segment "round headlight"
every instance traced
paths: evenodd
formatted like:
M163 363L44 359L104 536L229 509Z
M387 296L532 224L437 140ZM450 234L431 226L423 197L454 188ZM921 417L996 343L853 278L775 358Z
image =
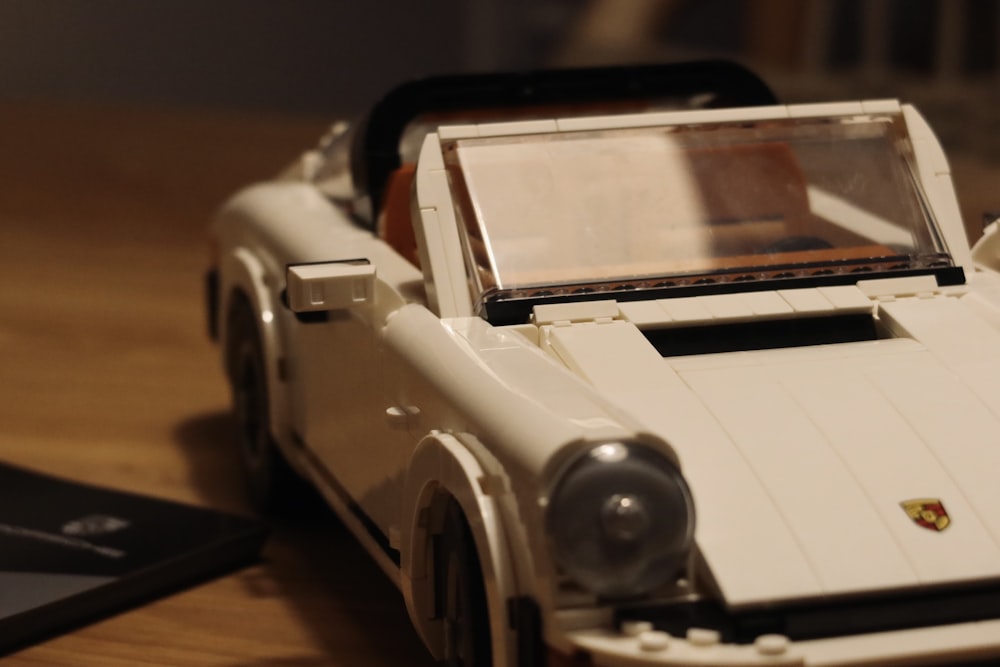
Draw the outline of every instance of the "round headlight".
M694 508L689 489L679 471L671 461L653 449L638 444L617 442L599 445L578 456L563 470L550 494L546 512L546 525L552 540L557 561L565 573L590 592L605 598L625 598L643 595L674 579L686 564L694 533Z

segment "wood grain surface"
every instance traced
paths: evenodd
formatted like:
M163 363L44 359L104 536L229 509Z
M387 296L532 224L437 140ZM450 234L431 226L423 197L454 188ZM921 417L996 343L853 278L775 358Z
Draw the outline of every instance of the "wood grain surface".
M253 116L225 113L9 104L0 104L0 460L79 480L232 511L249 511L228 418L228 397L217 358L205 334L201 284L207 255L202 231L213 210L238 187L271 176L317 139L331 119ZM332 516L318 509L277 524L260 564L38 644L1 659L9 667L43 666L192 665L200 666L425 665L432 663L410 626L400 595ZM968 229L977 234L983 210L1000 210L997 166L952 156Z
M330 118L246 117L231 113L56 107L0 104L0 459L64 477L230 511L249 512L230 429L229 398L216 355L206 336L201 287L208 256L202 232L213 210L238 187L270 177L320 136ZM319 508L275 525L262 563L0 658L4 666L239 665L429 665L431 660L410 626L400 594L331 515Z

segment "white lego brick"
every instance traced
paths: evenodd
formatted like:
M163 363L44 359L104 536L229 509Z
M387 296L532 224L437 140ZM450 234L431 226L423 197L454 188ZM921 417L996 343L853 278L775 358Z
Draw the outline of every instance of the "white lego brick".
M950 173L950 167L945 153L933 131L918 110L911 105L907 104L901 106L904 118L918 164L922 173L926 170L932 174Z
M836 636L826 639L784 641L780 636L768 635L754 643L705 646L686 638L672 638L667 649L660 651L644 650L639 638L600 629L573 630L568 633L573 643L584 649L597 664L630 665L655 664L664 667L676 667L696 665L726 665L730 667L749 667L754 665L785 666L848 666L883 667L926 664L928 657L948 665L973 663L1000 651L1000 621L982 621L891 631Z
M782 516L754 471L749 467L721 424L683 380L671 369L631 323L617 322L607 325L552 328L552 346L560 358L629 413L636 415L674 446L684 474L689 481L698 513L696 539L700 552L709 565L727 603L734 607L777 600L819 596L823 589ZM766 571L767 577L754 575Z
M439 213L439 217L448 221L454 220L454 209L452 203L451 191L446 170L442 168L424 170L418 186L418 201L420 208L435 208Z
M558 118L556 122L560 132L586 131L595 131L613 129L635 128L660 126L669 124L670 112L656 112L647 114L609 115Z
M940 226L947 248L956 264L963 266L968 271L972 271L972 261L969 249L969 245L950 174L951 170L946 156L933 131L918 111L910 105L903 105L902 109L907 128L910 135L921 183Z
M791 118L809 118L833 116L850 116L861 115L865 113L863 106L861 102L835 102L833 103L828 103L793 105L788 105L788 116Z
M585 378L598 385L606 385L608 377L618 377L617 367L623 365L630 367L644 363L662 364L661 357L632 324L620 321L601 326L556 327L550 330L550 343L563 362L577 369ZM609 350L614 350L614 354L608 354Z
M730 352L688 355L672 357L667 357L663 360L676 372L682 375L689 371L709 370L719 368L732 368L759 365L765 361L755 352L739 352Z
M689 325L704 322L733 322L749 320L758 317L788 317L796 314L796 310L776 292L768 291L662 299L654 302L623 303L619 305L624 316L641 328L650 328ZM837 297L846 306L849 302L857 310L857 306L845 292ZM821 303L828 309L834 306L827 301ZM866 299L866 304L869 310L872 306Z
M679 324L691 324L711 321L713 316L704 303L702 297L678 297L680 298L664 299L659 301L660 305L670 318Z
M787 106L782 105L775 105L771 106L741 107L736 108L680 111L671 113L667 124L674 125L703 124L711 124L788 118Z
M307 312L324 311L347 308L372 302L374 298L375 266L367 263L328 262L327 263L289 266L286 275L289 306L295 312Z
M779 105L772 106L746 107L739 108L652 112L654 113L559 118L557 122L560 131L589 131L610 129L719 123L787 118L787 107Z
M924 346L918 342L908 338L893 338L868 341L749 351L685 356L666 359L670 366L680 373L691 371L725 367L778 365L789 364L795 365L822 360L838 360L848 357L859 358L865 356L878 357L908 352L924 350Z
M995 328L1000 331L1000 274L990 271L981 271L974 274L973 290L959 297L961 301L981 318Z
M898 100L892 99L880 99L876 100L864 100L861 102L863 109L866 114L883 114L900 113L901 106Z
M444 209L451 209L451 195L446 172L442 164L439 168L430 168L420 169L418 173L417 193L419 206L423 208L434 208L440 211Z
M626 301L618 304L620 312L623 318L632 323L641 329L652 329L668 325L673 320L655 299L647 301Z
M1000 418L1000 394L997 390L997 379L1000 375L1000 361L996 357L996 350L1000 348L1000 332L972 307L968 299L936 298L932 299L907 299L880 305L879 316L893 333L900 336L910 336L922 343L974 392L978 400Z
M480 137L480 133L478 125L472 124L467 124L463 125L451 125L441 126L437 129L437 133L441 141Z
M619 307L615 300L598 300L537 305L533 309L533 317L535 325L546 325L561 321L572 322L590 321L602 319L612 319L618 317Z
M755 315L763 317L775 317L792 315L795 312L791 305L775 291L761 291L759 292L748 292L741 295L742 299Z
M440 313L453 313L456 309L446 278L443 283L445 287L441 292L436 287L436 271L443 271L447 261L438 231L440 227L437 210L433 208L422 208L415 220L414 224L417 240L419 259L422 267L426 267L424 285L429 307L434 311Z
M789 305L796 313L804 315L812 315L827 312L832 312L834 308L833 304L827 299L815 288L779 290L777 292Z
M737 293L738 294L728 294L710 295L702 297L705 307L716 320L736 321L749 319L754 317L755 313L743 297L745 295Z
M853 474L812 419L799 405L797 392L804 388L786 386L780 373L766 367L743 367L684 373L683 378L695 390L737 444L741 457L746 461L780 511L782 517L821 583L825 594L851 593L883 587L899 587L917 584L917 576L885 527L881 516ZM854 419L847 411L838 413L841 419Z
M435 171L444 169L444 163L439 135L435 133L429 133L425 138L421 148L418 160L418 169L415 177L417 180L418 194L420 187L420 179L426 175Z
M904 299L879 305L879 317L897 335L911 337L919 341L945 363L956 370L961 370L966 366L977 366L994 357L1000 346L1000 333L985 321L962 300L954 298L937 298L933 299Z
M907 566L883 564L885 581L889 581L897 567L912 568L920 584L941 584L1000 576L1000 549L977 517L977 508L973 508L939 459L927 448L923 433L899 413L897 405L906 403L913 392L928 389L921 385L907 389L900 385L901 369L933 370L937 362L925 352L886 358L845 359L783 367L776 377L795 398L795 411L804 416L813 427L820 430L826 447L851 477L851 486L861 491L869 512L874 512L873 527ZM920 526L909 517L900 503L921 498L940 499L953 518L952 524L940 533ZM883 547L858 545L850 550L865 569L873 565L873 559L884 554ZM853 532L856 525L853 512L845 511ZM831 553L823 558L838 559L843 556ZM876 383L893 389L888 395ZM838 498L843 489L825 498Z
M469 314L467 288L464 281L464 275L460 273L461 265L455 266L454 249L449 253L448 232L455 230L453 222L448 220L452 212L449 208L444 211L430 208L422 208L416 221L415 230L420 239L418 243L421 264L425 269L425 287L431 305L441 317L454 317Z
M946 247L951 256L954 263L965 268L966 272L971 273L973 269L972 257L969 242L951 175L944 173L923 180L924 190L933 209L943 236Z
M1000 432L1000 416L981 400L974 384L964 382L929 358L922 358L920 364L908 363L873 376L872 380L899 413L920 436L941 467L945 469L961 491L962 499L941 499L950 514L961 510L960 502L968 502L975 514L975 520L981 521L992 537L995 544L1000 544L1000 514L994 510L1000 506L1000 486L997 482L997 472L1000 468L1000 447L996 447L996 434ZM994 395L998 368L990 368L990 382L986 396ZM965 521L964 517L955 515L955 521Z
M980 361L963 364L957 370L957 374L962 380L976 395L981 402L995 415L1000 416L1000 392L996 391L997 380L1000 376L1000 360L989 358Z
M847 313L854 312L858 313L871 312L873 308L873 303L870 298L854 285L818 287L817 289L824 297L833 304L837 311Z
M837 360L849 358L879 357L926 349L919 342L906 338L889 338L854 342L785 348L781 349L756 351L751 354L760 354L767 358L768 363L777 363L800 364L804 362L824 360Z
M982 663L982 656L996 655L1000 645L1000 620L986 620L982 621L864 634L795 642L796 657L801 655L807 665L863 665L867 667L890 667L908 664L927 664L927 657L932 656L944 665L969 664Z
M432 133L427 136L421 149L416 176L416 196L420 214L415 221L418 250L425 277L425 286L431 306L443 317L469 316L472 311L471 300L466 283L464 262L448 179L444 167L438 135Z
M861 280L857 282L857 288L862 294L871 299L887 296L911 296L932 293L938 289L937 278L932 275L923 275L919 276L908 276L892 278Z
M480 137L492 137L550 133L557 133L559 129L554 119L542 119L538 120L517 121L500 123L484 123L478 125L478 132Z

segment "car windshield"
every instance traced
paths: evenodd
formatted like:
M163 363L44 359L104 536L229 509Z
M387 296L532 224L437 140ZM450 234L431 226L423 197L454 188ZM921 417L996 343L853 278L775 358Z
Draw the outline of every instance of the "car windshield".
M871 116L785 120L689 126L665 126L448 140L442 146L470 271L473 295L479 304L500 292L537 290L574 292L781 278L952 265L915 176L912 151L900 113Z

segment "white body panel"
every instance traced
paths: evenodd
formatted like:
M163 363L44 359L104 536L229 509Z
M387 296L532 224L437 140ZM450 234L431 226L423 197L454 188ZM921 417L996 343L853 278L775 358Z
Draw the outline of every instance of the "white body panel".
M659 356L635 328L624 322L551 329L551 346L562 359L664 436L677 451L693 488L700 517L698 543L725 601L733 607L792 599L1000 578L999 520L994 511L1000 490L983 463L1000 458L1000 447L984 442L1000 430L1000 420L985 409L975 392L957 378L923 345L908 339L682 358L674 365ZM954 525L941 535L917 529L899 505L903 500L925 497L945 498ZM955 443L954 435L971 423L982 429L978 441ZM746 571L782 563L780 577L749 578ZM940 391L951 397L943 406L937 400ZM1000 333L993 331L994 345L1000 347ZM933 310L937 301L919 304Z

